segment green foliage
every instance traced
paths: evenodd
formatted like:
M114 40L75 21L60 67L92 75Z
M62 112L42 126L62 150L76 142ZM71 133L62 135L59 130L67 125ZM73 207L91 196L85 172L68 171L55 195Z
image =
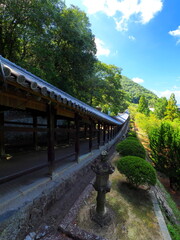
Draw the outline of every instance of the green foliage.
M96 47L93 34L92 34L89 21L85 13L73 6L69 8L65 6L64 1L58 0L47 1L41 0L36 1L6 0L1 1L0 16L0 54L12 61L51 83L74 96L86 102L88 101L88 93L92 75L94 72L94 65L96 61Z
M121 79L121 69L113 65L109 65L99 62L95 56L96 52L95 38L90 28L89 19L83 11L74 6L67 8L63 0L56 0L48 1L40 0L36 1L8 0L2 0L0 10L0 54L31 72L56 86L64 91L81 100L95 107L100 107L102 111L116 116L118 112L123 111L127 108L127 104L124 99L125 93L122 89L120 81Z
M180 226L176 225L173 225L169 223L170 224L167 224L168 229L170 233L172 240L180 240Z
M129 100L130 102L138 104L139 102L139 100L142 94L144 95L148 102L148 103L150 106L153 105L153 104L158 97L152 92L150 91L138 84L128 78L124 76L122 76L121 84L123 89L123 90L127 92L129 96Z
M131 183L136 186L143 185L155 185L156 183L156 174L154 169L149 162L145 161L143 158L132 156L125 156L127 157L123 157L118 161L117 166L119 172L125 175L129 181Z
M137 133L136 132L131 130L131 131L128 132L128 137L133 137L137 138Z
M133 121L135 121L135 117L137 113L138 104L135 104L131 103L128 107L128 109L130 113L130 119Z
M141 113L137 113L135 116L135 121L137 124L139 128L140 128L147 133L151 130L151 128L158 126L159 126L161 121L155 117L155 115L150 113L149 117L148 115L147 117L146 115Z
M177 103L175 97L174 93L172 93L169 100L168 99L168 103L166 109L165 115L165 119L172 121L176 118L178 118L178 109L176 103Z
M180 156L180 127L173 127L172 123L165 121L167 122L162 122L160 126L152 128L149 132L150 147L152 151L152 159L155 165L156 169L168 176L170 180L170 184L172 188L177 187L175 188L180 188L180 160L179 162Z
M137 111L146 115L147 117L149 115L150 111L148 105L148 101L146 100L144 95L143 94L140 98L138 107Z
M168 103L166 98L164 97L157 99L156 103L155 101L154 112L155 116L159 119L163 119L165 116L166 108Z
M139 140L133 137L130 137L122 141L116 145L116 149L119 154L123 156L128 156L128 155L132 156L136 156L140 157L145 158L145 150L143 146L139 141Z
M124 111L127 107L127 105L124 100L124 92L122 91L121 82L121 69L113 65L108 65L99 61L95 64L94 76L93 80L92 85L90 88L91 93L91 97L90 104L95 107L97 106L101 108L103 112L108 113L112 115L116 115L120 112Z

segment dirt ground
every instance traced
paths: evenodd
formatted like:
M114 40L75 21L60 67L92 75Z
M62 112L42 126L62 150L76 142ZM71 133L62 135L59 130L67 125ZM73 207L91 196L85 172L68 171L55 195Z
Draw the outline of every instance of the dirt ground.
M90 219L90 210L96 201L96 192L94 191L89 199L85 203L81 209L75 223L80 227L85 230L101 236L111 240L161 240L163 239L161 235L158 223L154 213L152 204L149 193L146 189L140 188L138 189L133 187L127 183L125 178L116 170L111 176L112 186L111 192L107 194L107 207L111 212L112 217L112 221L110 225L105 227L101 227L95 223ZM117 154L113 161L117 160L118 157Z

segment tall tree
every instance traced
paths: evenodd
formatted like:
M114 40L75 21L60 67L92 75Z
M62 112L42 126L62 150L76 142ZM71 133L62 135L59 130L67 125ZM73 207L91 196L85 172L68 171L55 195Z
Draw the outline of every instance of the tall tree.
M176 103L177 105L177 102L175 98L175 94L173 93L172 93L169 100L168 101L167 108L166 106L165 118L168 120L172 121L176 118L178 118L178 109Z
M66 7L63 1L53 0L2 0L0 7L0 42L1 50L0 54L12 61L44 79L52 83L63 90L84 101L88 101L85 93L93 72L93 68L96 61L95 52L96 54L96 47L93 35L91 31L89 21L85 13L73 6L69 8Z
M101 108L103 112L108 113L112 114L110 115L115 115L119 112L124 111L127 107L127 105L124 98L125 94L126 93L122 90L121 83L121 69L113 65L109 65L98 61L96 65L95 70L93 82L93 84L91 87L91 102L93 106L97 106Z
M158 119L163 119L165 116L166 108L168 103L166 98L164 97L157 99L157 101L155 103L154 109L154 113Z
M180 160L179 162L180 156L180 130L179 126L177 127L173 127L170 122L162 122L160 126L161 127L153 127L149 133L150 147L152 151L152 159L154 163L157 170L163 173L170 178L170 185L172 188L176 187L180 188Z
M144 113L145 115L149 115L150 109L149 111L148 102L146 99L144 95L143 94L140 98L138 107L137 111L141 113Z

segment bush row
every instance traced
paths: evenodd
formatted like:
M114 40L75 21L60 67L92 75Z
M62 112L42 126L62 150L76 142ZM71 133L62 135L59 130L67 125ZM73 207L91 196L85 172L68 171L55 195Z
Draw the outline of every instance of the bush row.
M131 132L127 135L129 136L124 140L117 144L116 149L118 153L122 156L118 161L117 164L117 168L120 173L124 174L130 183L136 186L143 185L148 185L148 186L157 184L156 183L156 174L155 170L150 163L145 160L145 150L143 146L138 139L136 135L136 133Z

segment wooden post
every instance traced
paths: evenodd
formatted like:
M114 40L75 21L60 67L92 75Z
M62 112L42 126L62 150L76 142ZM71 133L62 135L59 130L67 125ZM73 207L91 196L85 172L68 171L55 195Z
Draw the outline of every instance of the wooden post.
M113 126L111 124L111 133L110 140L114 139L113 138Z
M75 145L76 159L77 163L78 161L80 149L79 136L80 129L79 128L79 116L77 112L75 115L75 127L76 131L75 136Z
M117 134L117 126L115 126L115 137Z
M103 146L105 144L106 140L106 124L104 122L103 127Z
M107 127L108 128L108 132L107 135L108 133L107 139L108 137L108 143L110 140L110 128L109 123Z
M48 103L48 111L47 109L48 117L48 155L49 169L49 173L52 178L52 176L54 165L55 158L54 143L54 125L55 121L54 123L55 115L54 108L51 102L49 105Z
M92 150L92 141L93 129L93 125L92 127L93 123L91 118L90 120L89 129L89 152L93 151Z
M37 133L38 135L37 130L37 116L34 112L33 115L33 127L36 131L33 132L33 146L36 151L38 150L38 137Z
M5 157L5 150L4 135L4 112L0 112L0 159Z
M86 139L87 137L87 123L85 123L84 129L84 133Z
M116 137L115 136L114 131L114 126L112 126L112 138Z
M54 144L57 145L58 145L58 140L57 135L58 137L57 132L57 118L58 117L54 116Z
M68 130L68 144L70 144L70 120L66 120L68 121L67 129L68 127L67 132Z
M101 132L100 131L100 122L98 120L98 134L97 139L98 149L100 145Z

